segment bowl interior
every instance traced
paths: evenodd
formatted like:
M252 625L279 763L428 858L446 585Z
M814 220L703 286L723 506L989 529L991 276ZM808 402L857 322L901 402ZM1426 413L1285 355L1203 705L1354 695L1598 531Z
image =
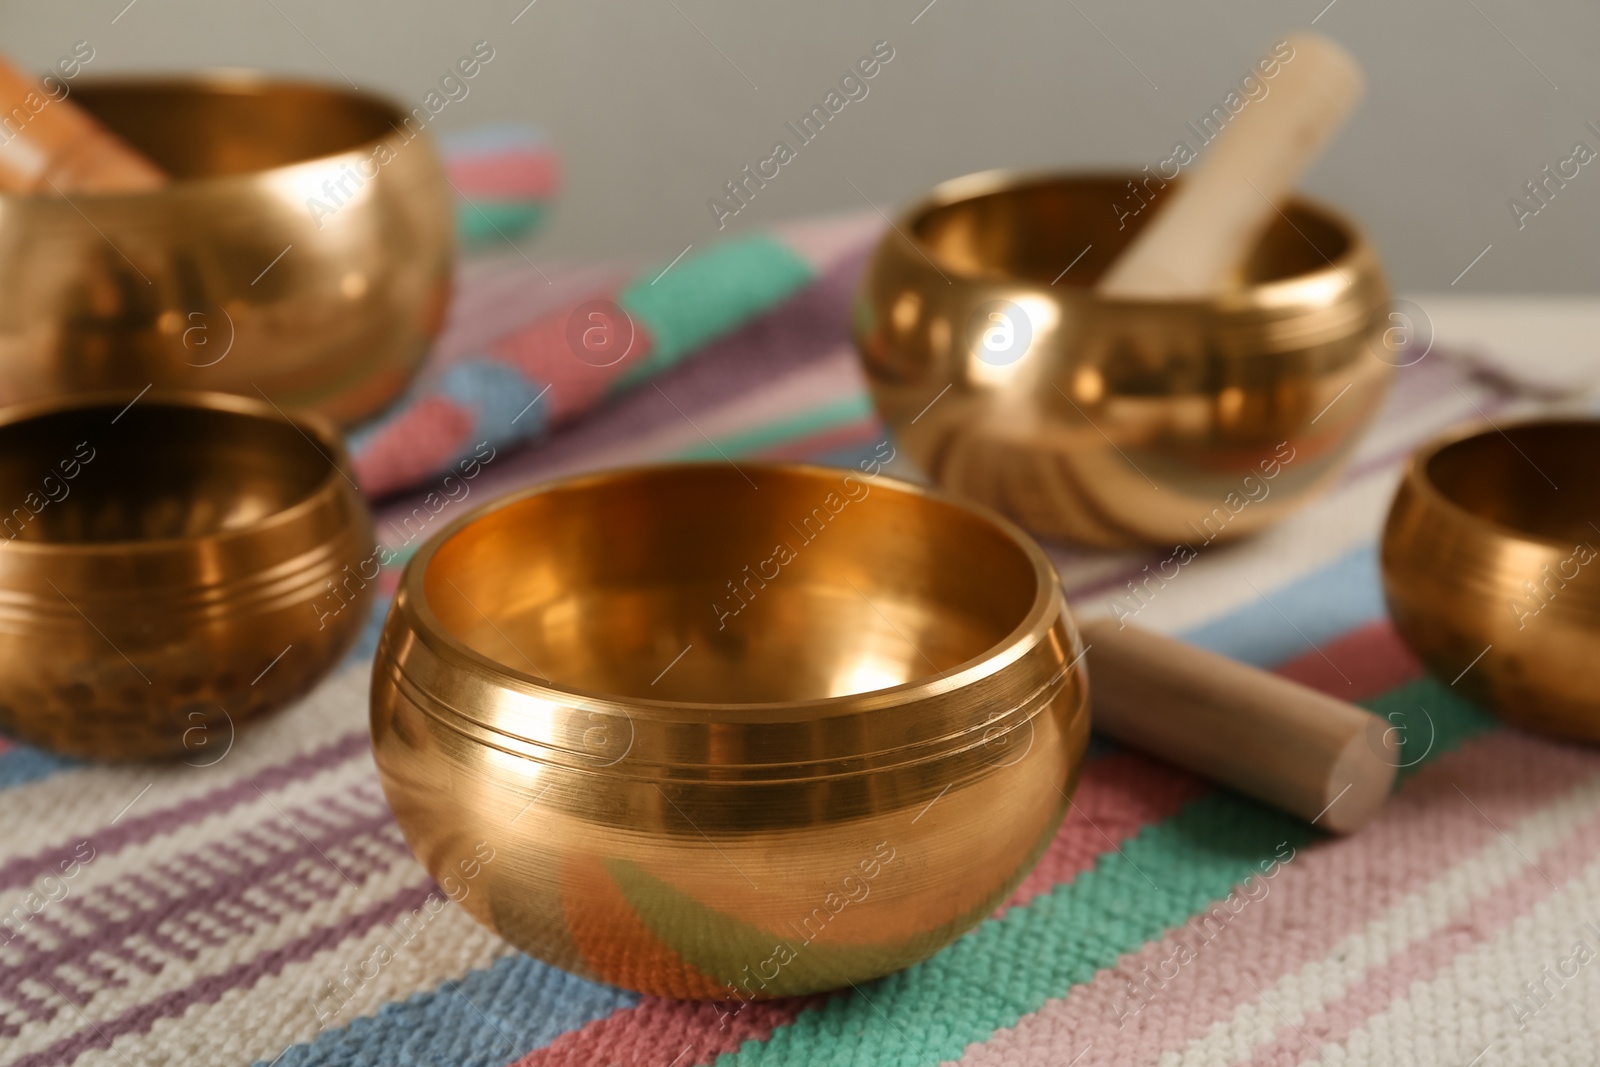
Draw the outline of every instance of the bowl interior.
M1159 178L1142 175L1048 177L932 208L918 217L911 227L929 255L948 272L977 276L1020 278L1064 286L1092 287L1134 235L1169 202L1181 178L1162 185ZM1241 270L1240 283L1247 285L1279 280L1325 268L1348 251L1352 240L1341 223L1308 204L1291 202L1270 226Z
M1041 588L1029 553L1002 529L964 508L843 470L749 467L743 472L724 464L623 472L570 483L519 499L482 515L438 545L422 580L427 606L453 637L514 672L543 677L561 687L613 696L710 703L773 703L818 699L882 689L941 672L988 651L1025 620Z
M347 151L390 133L404 116L380 99L324 86L221 76L214 79L101 80L75 87L71 98L176 178L196 178L249 173Z
M99 544L202 536L242 528L309 497L330 474L329 462L287 420L144 399L119 414L120 406L96 406L56 411L0 426L0 531L10 540L57 544Z
M1444 497L1475 516L1529 536L1570 543L1600 540L1600 421L1576 420L1525 423L1506 427L1504 432L1488 431L1448 444L1428 459L1425 476Z

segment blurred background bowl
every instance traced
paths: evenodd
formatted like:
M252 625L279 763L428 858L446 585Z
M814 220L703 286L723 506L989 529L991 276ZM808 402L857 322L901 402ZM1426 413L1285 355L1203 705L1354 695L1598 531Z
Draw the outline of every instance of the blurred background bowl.
M0 405L97 389L157 386L266 395L285 407L308 408L347 424L374 413L403 391L441 326L451 284L454 210L441 163L426 131L393 103L359 92L230 72L194 77L108 79L73 85L72 98L174 177L167 187L143 195L0 197L0 270L9 282L0 292Z
M0 411L0 711L0 733L80 757L122 759L183 755L191 762L210 762L226 751L237 728L305 692L336 664L367 617L376 567L362 568L375 543L365 503L349 479L343 448L332 425L316 416L286 416L260 400L216 394L151 394L135 399L132 392L41 402Z
M1409 462L1383 528L1381 563L1389 612L1402 638L1439 678L1488 705L1509 721L1536 731L1600 742L1600 691L1594 681L1600 643L1600 527L1600 420L1552 419L1466 429L1419 448Z
M910 457L943 486L1003 511L1034 533L1106 547L1232 539L1270 525L1328 484L1381 404L1396 360L1384 282L1375 255L1354 225L1328 209L1297 198L1286 205L1243 269L1239 288L1210 302L1156 302L1101 299L1091 288L1163 199L1134 214L1144 174L1020 174L989 172L947 182L902 215L878 245L857 294L852 325L877 407Z
M1089 737L1081 646L1052 567L1039 548L1011 524L936 493L847 470L753 465L654 467L589 476L521 492L465 516L428 543L407 566L375 660L371 719L376 760L387 798L410 845L439 883L475 917L525 952L589 978L663 996L738 999L806 993L864 981L924 959L990 914L1038 859L1062 819Z

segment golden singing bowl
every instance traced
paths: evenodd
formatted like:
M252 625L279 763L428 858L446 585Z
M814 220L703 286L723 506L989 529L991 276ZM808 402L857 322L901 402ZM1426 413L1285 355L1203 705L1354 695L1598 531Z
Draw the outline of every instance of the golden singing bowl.
M1093 284L1163 201L1137 213L1129 183L1142 175L989 173L948 181L904 214L878 244L856 296L852 327L878 409L909 456L942 485L1010 515L1032 532L1102 546L1190 543L1236 538L1275 522L1328 484L1381 404L1402 339L1382 310L1389 298L1375 255L1353 225L1328 209L1296 198L1262 237L1234 291L1206 303L1101 299Z
M406 387L442 322L450 287L453 250L453 210L442 165L426 131L400 107L365 93L228 72L194 78L120 79L74 84L71 97L176 179L154 192L126 195L0 196L0 271L9 281L0 293L0 405L99 389L169 387L267 395L284 407L309 408L347 425L382 408Z
M227 394L111 393L18 406L0 415L0 733L90 759L131 759L181 755L196 766L216 761L229 749L236 729L303 693L335 665L365 621L372 595L359 571L374 549L371 523L363 500L345 474L346 458L336 430L319 416L286 416L267 403Z
M1550 419L1467 429L1421 447L1411 458L1388 514L1382 538L1381 564L1389 613L1403 639L1437 676L1493 708L1505 719L1534 731L1600 742L1600 562L1600 420Z
M1011 524L942 495L872 474L814 467L715 464L657 467L605 473L538 487L486 505L442 530L406 567L374 665L371 724L377 765L391 807L414 851L451 897L517 948L577 974L655 995L742 1000L812 992L861 982L922 960L989 915L1037 860L1062 819L1089 736L1081 647L1053 569L1038 547Z

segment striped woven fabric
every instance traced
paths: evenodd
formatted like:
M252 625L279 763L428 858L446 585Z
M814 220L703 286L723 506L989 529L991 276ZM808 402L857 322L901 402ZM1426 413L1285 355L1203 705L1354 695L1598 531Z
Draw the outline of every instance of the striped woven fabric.
M1401 372L1387 407L1338 485L1289 521L1246 544L1208 549L1141 610L1139 621L1390 715L1406 742L1401 792L1369 830L1340 841L1128 751L1097 745L1065 823L1039 866L989 920L930 961L852 992L758 1005L725 1020L713 1006L648 998L574 979L515 952L451 906L407 851L378 791L365 733L371 632L346 667L301 704L184 765L95 768L16 746L0 756L0 988L0 1065L345 1065L746 1064L1345 1064L1592 1063L1600 1035L1588 965L1600 948L1600 754L1509 732L1422 673L1383 620L1373 541L1401 459L1423 437L1456 420L1515 409L1520 401L1437 354ZM652 342L685 355L645 385L606 388L599 408L517 451L495 421L516 415L479 396L470 429L448 448L482 451L468 500L569 471L672 458L783 457L852 464L882 438L847 341L847 297L874 225L850 219L797 228L770 238L806 268L786 294L716 320L702 305L695 330L673 335L669 310L653 310ZM468 274L441 360L470 360L561 308L636 275L622 269L551 281L505 266ZM1096 614L1156 555L1091 553L1050 545L1077 611ZM428 504L441 450L389 484L425 479L378 512L385 543L405 552L464 503ZM751 273L741 252L696 267Z

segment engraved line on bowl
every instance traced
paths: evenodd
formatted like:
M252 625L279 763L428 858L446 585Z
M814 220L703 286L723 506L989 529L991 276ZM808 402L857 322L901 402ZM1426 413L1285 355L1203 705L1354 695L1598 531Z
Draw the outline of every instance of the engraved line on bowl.
M1252 582L1248 578L1244 578L1245 582L1301 637L1312 648L1349 684L1354 685L1349 678L1327 655L1318 645L1314 642L1280 609Z
M1535 862L1531 860L1513 840L1464 792L1458 784L1452 781L1452 785L1473 808L1506 842L1516 853L1550 885L1552 889L1559 890L1558 886Z
M1092 247L1090 243L1052 280L1051 285L1053 286L1083 258Z
M492 1027L514 1052L518 1047L505 1033L497 1023L488 1016L462 991L454 980L446 979L446 983L484 1019Z
M1332 400L1312 419L1310 424L1313 425L1345 395L1346 395L1353 386L1353 381L1343 388L1336 397Z
M126 812L144 796L153 786L153 781L148 784L111 819L109 825L115 825Z
M47 576L46 580L59 595L111 646L148 685L153 684L137 665L63 592Z
M929 0L929 3L911 20L911 24L913 25L936 4L939 0Z
M445 174L444 179L456 193L458 197L476 212L483 221L489 224L515 252L549 284L554 283L491 218ZM403 132L391 123L397 134Z
M146 385L111 421L113 425L140 399L153 387L153 382Z
M282 409L257 383L250 383L257 391L315 450L359 493L361 489L349 476L340 465L327 455L317 443L291 418Z
M1088 17L1074 0L1068 0L1072 7L1101 35L1122 57L1131 66L1151 85L1154 90L1159 91L1159 88L1131 58L1102 30Z
M949 284L954 284L923 250L920 246L905 234L896 223L892 220L865 195L847 176L846 181L879 216L909 245Z
M1119 455L1155 489L1160 491L1160 487L1136 464L1127 455L1083 410L1080 406L1057 385L1052 382L1052 387L1067 400L1089 425L1094 428Z
M554 383L546 385L535 398L528 403L511 421L513 425L534 406L549 390Z
M1347 284L1351 284L1350 280L1336 263L1297 226L1289 218L1276 203L1266 196L1247 176L1245 180L1257 194L1273 208L1276 213L1320 255L1340 276Z
M529 664L540 677L546 681L550 681L549 676L537 666L527 654L500 629L493 619L485 613L454 583L453 579L446 576L445 580L462 598L476 612L486 621L493 630Z
M1346 785L1333 800L1328 803L1310 822L1314 825L1324 815L1353 787L1353 782Z
M1492 242L1484 248L1456 277L1450 284L1452 287L1483 258L1492 247Z
M1276 1004L1271 1001L1247 975L1241 974L1244 979L1257 994L1259 999L1279 1015L1287 1025L1294 1029L1301 1039L1317 1056L1319 1060L1324 1059L1324 1052L1321 1046L1313 1043L1301 1029Z
M860 595L864 602L920 656L928 663L936 674L941 669L908 637L879 609L866 596L853 582L846 578L846 582Z
M253 686L263 678L267 672L280 661L287 652L293 647L291 643L270 662L256 677L250 684Z
M721 456L755 489L760 489L750 478L715 441L710 438L656 383L652 383L653 387L696 431Z
M671 5L712 48L716 50L729 65L734 68L744 80L751 85L753 90L759 91L759 87L728 57L726 53L709 38L683 11L674 0L667 0Z
M650 683L652 687L658 683L665 674L683 658L692 647L692 643L690 643L658 674L654 680Z
M1474 0L1467 0L1471 5L1497 33L1521 55L1524 60L1550 84L1555 91L1559 91L1559 88L1538 65L1534 63L1520 47L1496 25Z
M1477 664L1492 647L1492 643L1484 648L1456 677L1450 684L1453 687L1473 666Z
M662 796L709 845L750 885L752 889L759 891L759 888L705 832L683 811L661 787L659 783L651 782Z
M287 16L274 0L267 1L281 17L315 50L348 82L353 90L359 91L358 87L330 57Z
M654 286L669 271L682 259L693 246L692 241L651 281L650 286Z
M338 867L314 841L258 786L252 782L252 786L261 796L318 854L321 858L353 888L360 889L356 885L342 869Z
M47 975L45 980L57 994L61 996L79 1015L82 1019L92 1027L101 1038L105 1040L110 1048L132 1067L133 1063L123 1051L115 1045L114 1040L106 1034L104 1030L84 1013L81 1008L63 993Z
M514 16L510 23L514 26L519 19L539 1L537 0L529 0L529 3L523 7L516 16Z
M109 238L78 205L47 177L46 181L57 194L76 210L79 214L139 275L148 284L154 285L140 268L134 263L118 245Z
M1457 385L1453 383L1453 387L1507 442L1517 451L1519 455L1549 483L1553 489L1560 489L1549 476L1531 460L1523 450L1494 422L1492 418Z
M954 383L952 382L948 384L912 419L910 424L913 425L940 399L952 388Z
M535 804L552 788L552 785L546 785L544 789L527 803L508 824L508 829L512 826Z
M949 790L954 783L950 783L945 786L936 797L935 797L915 816L910 824L915 825Z
M292 247L292 243L290 243L254 278L250 284L252 287L283 258Z

